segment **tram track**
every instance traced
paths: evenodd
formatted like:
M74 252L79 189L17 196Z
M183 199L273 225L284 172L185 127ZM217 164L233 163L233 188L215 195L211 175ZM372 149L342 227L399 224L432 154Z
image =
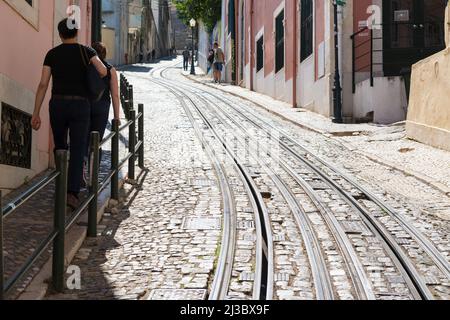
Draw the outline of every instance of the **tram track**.
M425 281L408 257L403 251L397 241L381 223L375 219L367 209L363 206L347 191L332 179L318 166L304 156L303 157L290 146L282 140L281 142L283 149L287 151L298 160L302 162L315 172L329 185L336 191L346 198L348 204L361 213L365 223L378 237L383 239L386 249L398 268L400 269L415 299L434 299L433 295L429 289ZM261 117L253 113L251 118L236 109L236 106L218 95L208 92L204 92L218 101L223 101L229 106L235 110L237 114L242 115L242 120L251 123L260 129L265 130L269 127L283 135L283 138L292 144L300 148L307 156L311 157L325 167L329 169L349 183L368 199L377 205L385 212L396 219L420 244L448 279L448 264L445 259L431 243L403 218L381 201L374 195L354 181L335 167L315 156L312 152L291 139L288 135L266 122L267 127L265 128L255 121L256 118L264 122ZM237 125L242 127L241 123L237 124L235 120L228 114L219 108L223 113Z
M337 192L339 192L347 199L348 203L360 212L364 214L366 223L383 238L395 257L397 256L397 263L402 265L403 270L408 276L422 299L433 299L433 295L428 288L423 276L421 276L402 249L402 247L398 244L399 240L394 237L381 222L377 220L365 206L361 204L355 196L350 193L349 187L345 188L344 183L348 184L359 192L357 196L373 203L383 212L396 221L416 242L432 260L442 273L444 279L450 280L450 265L447 260L432 243L411 224L391 207L378 198L377 196L359 184L353 179L331 164L318 157L310 150L290 138L288 134L264 120L257 113L252 113L250 117L244 114L241 110L237 110L236 106L218 95L207 92L205 92L215 98L222 101L235 110L237 115L241 115L243 120L251 123L262 130L274 130L280 133L282 147L292 156L303 163L315 172ZM253 120L257 119L266 125L265 127ZM329 177L332 175L337 175L338 179L333 179ZM300 152L296 151L293 147L299 148ZM344 182L338 183L339 179ZM327 169L330 173L326 173Z
M212 283L209 295L209 300L222 300L228 298L230 280L232 276L232 270L236 240L237 219L234 199L231 189L230 183L227 178L223 166L219 161L213 149L203 133L188 105L181 94L166 84L155 82L171 91L183 107L197 135L207 152L209 157L212 162L220 182L223 197L224 211L223 235L222 236L221 247L214 279ZM272 299L273 291L273 264L272 235L266 222L268 218L267 209L261 196L249 173L229 151L222 140L223 147L234 163L234 168L243 184L250 201L255 215L255 224L257 236L256 247L256 258L255 275L252 298L256 300L268 300ZM159 70L154 69L151 74L153 74ZM208 123L206 118L203 118L204 123Z
M333 285L332 285L324 255L320 247L319 241L305 212L301 209L294 196L287 185L283 181L274 171L268 170L269 174L291 209L295 214L298 226L301 231L309 258L314 281L314 285L316 293L316 298L319 300L331 300L335 299L335 295ZM186 98L190 100L211 130L216 131L210 121L204 113L192 99L185 95ZM228 148L220 137L220 134L216 133L216 137L224 144L224 148Z
M166 67L159 70L162 79L153 78L149 80L170 90L187 109L187 113L191 112L186 102L193 106L195 111L234 161L238 169L241 180L245 181L246 192L252 194L252 206L256 210L261 221L256 223L260 228L259 234L270 231L268 227L268 213L259 191L247 169L239 161L221 137L218 126L230 123L228 128L243 141L243 136L252 136L243 125L250 125L266 132L277 132L280 136L280 144L286 158L279 162L284 172L291 180L291 186L275 171L267 170L295 214L303 236L315 234L307 215L302 210L290 189L294 182L303 189L325 222L343 256L358 299L375 299L374 292L363 266L345 230L330 208L322 202L317 190L307 181L311 176L327 185L327 192L333 192L339 195L352 210L359 213L360 218L372 233L383 243L383 247L396 267L402 273L413 299L435 299L426 282L397 239L363 202L369 201L385 214L398 223L416 244L420 246L442 273L443 277L449 279L449 265L446 259L432 243L403 217L372 193L334 166L321 159L308 149L290 138L284 130L275 127L256 113L240 109L231 101L223 96L203 90L200 94L201 89L176 82L166 78L164 73L171 69ZM327 285L327 269L322 252L317 252L320 246L319 241L312 236L303 240L309 245L308 258L323 256L311 261L311 265L324 266L321 271L313 271L317 298L322 299L330 299L335 298L329 279ZM267 290L273 280L268 272L265 277L266 286L261 282L255 281L255 288L260 285L260 298L270 298L271 290ZM300 163L309 170L308 175L299 174L295 162ZM221 124L213 123L212 117L205 114L205 109L212 113L216 119L220 119ZM217 106L217 101L233 111L234 116ZM269 251L267 234L266 235L264 248L265 254L266 259ZM218 268L215 282L220 281L217 274L227 275ZM222 249L223 253L222 259L232 251ZM266 264L266 272L269 264L263 263L257 269L262 270ZM197 101L188 95L193 95L202 101ZM323 284L329 289L321 290ZM227 296L219 293L218 298ZM190 119L195 122L192 112ZM203 103L205 108L198 106ZM236 128L242 133L238 134Z

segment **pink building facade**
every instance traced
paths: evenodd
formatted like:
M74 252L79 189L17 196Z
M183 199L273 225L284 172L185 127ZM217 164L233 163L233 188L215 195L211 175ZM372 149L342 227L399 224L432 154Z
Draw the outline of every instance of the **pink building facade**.
M333 1L327 0L223 0L222 31L221 41L227 56L225 80L299 107L305 108L328 117L333 116L333 94L335 69L334 34L334 12ZM437 0L347 0L346 5L338 8L339 44L339 66L343 91L343 117L346 122L371 121L382 123L390 123L406 119L409 89L409 78L412 64L444 48L444 17L445 1Z
M67 16L67 8L71 5L76 5L80 8L81 27L79 42L86 44L90 43L91 29L91 0L72 1L66 0L0 0L0 42L2 49L0 53L0 114L2 120L0 126L1 137L0 162L0 190L6 193L19 186L51 166L52 161L52 141L48 115L48 104L50 96L48 91L43 107L41 115L43 122L40 132L33 132L29 126L29 120L33 111L35 93L40 79L44 57L48 50L60 43L57 31L57 25L60 20Z

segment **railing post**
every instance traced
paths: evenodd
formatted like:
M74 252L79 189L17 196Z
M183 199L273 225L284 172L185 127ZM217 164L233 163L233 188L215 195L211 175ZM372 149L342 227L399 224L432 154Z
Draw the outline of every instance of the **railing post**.
M129 88L129 99L128 99L130 102L130 109L134 109L134 92L133 85L130 85Z
M131 155L128 165L128 177L131 181L135 179L135 171L136 153L135 149L136 145L136 112L133 108L130 111L130 118L131 124L129 127L129 151Z
M372 88L374 85L373 65L373 30L371 27L370 32L370 82Z
M111 143L111 153L112 151L111 160L111 171L114 172L111 181L111 198L115 200L119 200L119 142L119 134L120 136L119 127L119 121L114 119L112 122L112 129L115 134L112 138Z
M65 259L64 255L65 239L65 219L67 200L68 152L65 150L56 150L56 170L60 173L56 179L55 190L54 227L57 235L53 243L52 279L54 289L59 292L64 291L64 263Z
M141 143L141 144L139 152L139 167L144 170L144 105L139 103L138 107L138 111L141 115L138 122L138 138Z
M2 192L0 189L0 300L4 300L4 260L3 241L3 219L2 198Z
M99 171L100 158L99 155L100 136L99 132L91 132L91 152L92 156L91 159L92 163L91 182L89 190L90 194L93 198L89 205L88 214L88 237L97 237L97 215L98 207Z

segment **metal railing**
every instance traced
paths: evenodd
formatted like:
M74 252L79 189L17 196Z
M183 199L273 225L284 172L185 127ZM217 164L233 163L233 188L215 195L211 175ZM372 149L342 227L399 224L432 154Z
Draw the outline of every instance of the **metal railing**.
M373 28L365 27L356 32L350 36L352 43L352 79L353 93L355 93L357 83L365 80L370 79L370 84L373 88L375 74L404 76L409 73L412 65L418 61L432 54L445 48L443 24L435 22L424 22L420 24L405 22L377 24L375 33ZM387 28L391 31L387 48L384 38L386 32L382 31ZM411 52L419 52L420 54L411 54ZM405 74L403 69L407 70Z
M58 292L62 292L64 288L64 259L65 237L67 232L84 212L88 209L88 220L87 233L88 237L97 237L97 229L98 197L109 184L111 186L110 195L111 199L119 200L119 174L122 168L128 163L128 179L135 180L135 173L136 157L138 157L140 169L144 169L144 105L139 103L137 115L133 107L132 88L121 86L121 96L127 97L127 103L126 107L129 117L127 123L120 127L118 120L112 120L112 131L101 143L99 132L91 132L90 145L92 166L91 173L91 182L87 196L80 205L78 209L73 212L70 218L66 222L68 163L68 150L56 150L55 155L56 169L34 184L14 200L2 207L2 196L0 190L0 299L3 299L8 292L28 271L49 246L53 243L52 264L52 286ZM39 245L32 255L27 258L24 264L7 279L5 279L3 238L3 231L4 220L33 197L53 182L55 182L53 229ZM111 144L111 166L109 174L103 181L99 182L100 160L100 148L110 142ZM122 132L128 128L129 137L128 152L124 159L119 160L119 139Z
M374 40L382 40L383 37L375 38L373 29L369 29L367 26L350 36L352 43L352 92L355 93L356 89L356 74L363 71L368 69L368 77L370 80L370 86L373 87L374 85L374 66L383 64L374 62L374 52L382 52L382 50L374 50ZM362 35L362 33L368 31L368 39L357 43L357 37ZM361 60L366 57L368 57L368 63L362 65L357 62Z
M128 81L126 77L122 74L120 74L120 94L121 104L123 108L123 111L127 120L130 120L130 106L132 107L134 103L133 98L133 87Z

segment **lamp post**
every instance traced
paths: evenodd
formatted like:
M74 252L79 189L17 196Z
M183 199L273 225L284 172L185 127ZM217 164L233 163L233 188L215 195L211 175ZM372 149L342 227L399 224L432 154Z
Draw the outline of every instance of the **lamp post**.
M190 74L192 75L196 75L195 71L194 60L195 62L194 55L194 29L196 26L196 21L195 19L191 19L190 21L190 25L192 30L192 51L191 66L191 70Z
M343 123L342 114L342 90L340 77L339 62L339 56L338 23L338 0L335 0L333 4L334 8L334 31L335 53L335 63L334 86L333 91L334 113L334 117L332 121L335 123Z

